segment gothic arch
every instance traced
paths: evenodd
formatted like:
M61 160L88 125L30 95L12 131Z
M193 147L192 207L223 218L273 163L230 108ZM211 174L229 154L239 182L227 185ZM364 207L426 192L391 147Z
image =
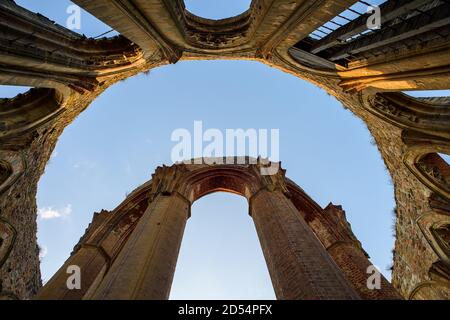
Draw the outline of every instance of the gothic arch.
M294 1L289 5L282 5L282 0L254 0L249 11L239 16L219 21L208 21L192 15L184 10L183 1L155 0L79 0L75 2L122 34L112 39L87 39L17 5L10 0L0 2L0 25L9 31L1 35L0 84L35 86L43 99L49 91L41 88L52 88L59 103L51 106L17 106L17 114L7 114L7 128L0 126L0 160L21 167L0 188L0 217L12 225L20 235L0 272L0 279L8 279L6 290L21 298L31 298L40 286L39 263L35 239L23 235L35 233L36 206L35 202L36 186L59 136L67 125L109 86L132 75L181 60L224 59L254 60L282 70L319 86L335 97L367 124L394 182L397 206L396 245L393 275L394 286L406 297L422 282L431 281L429 271L439 257L431 246L425 244L425 236L416 222L421 215L432 210L435 204L448 211L448 192L444 185L417 167L417 156L411 157L417 143L439 146L430 153L447 149L449 134L448 101L416 101L400 95L399 90L450 89L449 3L439 1L386 1L379 9L388 18L380 31L366 37L359 37L368 16L364 15L316 40L310 36L323 25L351 6L355 0L337 1ZM5 265L14 265L25 281L11 282ZM21 221L15 214L18 210L28 219ZM99 261L111 259L105 252ZM213 180L205 179L203 185L214 184ZM242 187L229 189L243 193ZM25 263L22 257L35 257ZM141 210L136 207L132 220ZM441 197L436 203L434 193Z
M277 163L278 173L270 176L264 175L265 169L273 164L261 160L244 157L196 159L187 164L183 163L157 168L151 180L131 193L114 211L95 214L93 221L67 261L36 297L41 299L168 299L185 223L190 216L190 209L193 202L210 193L223 191L241 195L247 199L269 269L276 294L279 299L396 299L400 297L385 278L382 290L369 290L364 279L368 268L371 264L348 224L342 207L330 205L324 210L308 196L293 182L285 177L285 170ZM81 267L84 282L81 290L68 290L66 286L66 267L76 264ZM327 280L314 283L315 275Z

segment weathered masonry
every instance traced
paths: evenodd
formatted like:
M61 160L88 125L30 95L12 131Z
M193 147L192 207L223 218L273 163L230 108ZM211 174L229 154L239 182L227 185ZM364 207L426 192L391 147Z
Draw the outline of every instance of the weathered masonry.
M285 177L285 171L280 169L277 174L269 176L263 174L264 165L249 158L238 160L207 159L199 164L177 164L170 167L159 167L150 181L137 189L120 205L112 212L104 211L94 215L93 221L67 261L37 295L39 299L168 299L181 241L192 203L201 197L217 191L231 192L245 197L249 204L249 212L254 221L276 294L278 299L400 299L401 297L388 281L383 278L379 289L372 290L367 287L369 260L346 220L345 213L340 206L328 205L324 210L308 196L300 187ZM81 290L69 290L66 284L68 277L67 270L72 265L79 266L81 271Z
M0 0L0 84L34 87L29 92L10 99L0 99L0 297L11 299L33 298L41 287L36 231L36 190L38 181L61 133L104 90L118 81L141 72L181 60L222 59L254 60L282 70L320 86L366 123L390 173L395 187L396 211L396 239L392 284L405 299L450 299L450 169L440 154L450 154L450 99L446 97L415 99L401 92L411 90L450 89L450 4L448 0L388 0L380 5L382 21L381 29L368 31L366 23L369 13L342 22L346 12L356 4L363 4L371 1L334 0L254 0L249 10L237 16L222 20L211 20L196 16L186 10L182 0L73 0L79 5L120 33L116 38L90 39L53 23L49 19L20 7L11 0ZM305 224L292 218L297 212L282 192L254 197L255 211L252 215L259 231L273 279L277 279L279 269L273 260L270 232L261 222L270 219L265 210L256 210L268 206L282 206L285 221L296 220L289 228L306 228ZM94 296L104 298L127 276L127 269L114 276L117 265L112 261L102 265L108 258L85 246L73 255L90 255L99 271L94 282L101 284ZM333 255L322 251L324 257L318 263L330 272L337 272L332 286L350 287L340 274L345 274L344 263ZM171 218L181 231L183 225L182 215L186 201L175 196L177 205ZM162 195L147 209L157 213L165 206L168 195ZM318 288L299 288L309 297L322 297ZM149 267L143 277L157 277L157 270ZM284 287L285 275L275 285L278 294ZM147 294L147 288L136 288L136 295ZM303 235L315 246L319 246L312 236ZM293 287L287 297L298 297ZM137 238L135 250L140 250ZM348 297L354 297L349 288ZM167 264L172 266L174 257Z

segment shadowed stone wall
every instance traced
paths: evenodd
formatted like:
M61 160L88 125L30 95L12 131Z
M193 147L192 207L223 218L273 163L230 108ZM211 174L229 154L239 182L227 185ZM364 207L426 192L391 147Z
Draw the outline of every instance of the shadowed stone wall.
M338 64L310 51L301 43L310 33L351 5L356 1L295 1L287 7L283 0L253 1L251 10L237 17L216 21L196 17L185 10L183 1L151 0L119 1L81 0L74 1L124 35L110 39L87 39L18 6L12 0L2 0L0 4L0 26L9 30L1 35L0 84L32 86L37 88L24 96L0 100L0 297L26 299L35 295L41 285L36 237L36 187L60 134L94 99L112 84L135 74L181 60L224 59L254 60L282 70L319 86L336 98L366 124L374 139L393 181L396 201L396 240L393 270L393 285L406 299L450 299L450 258L449 231L450 193L448 165L436 158L438 152L450 154L450 120L448 99L416 100L401 94L401 90L450 89L450 49L447 24L442 22L437 38L428 34L423 43L394 50L385 46L389 38L377 43L380 52L372 56L351 61L345 65ZM430 15L411 37L420 37L419 31L441 19L439 15ZM397 35L396 45L408 44L411 32ZM441 4L434 12L446 12L448 4ZM383 10L394 10L391 0ZM364 46L363 39L356 42L358 46ZM401 24L398 33L406 28Z

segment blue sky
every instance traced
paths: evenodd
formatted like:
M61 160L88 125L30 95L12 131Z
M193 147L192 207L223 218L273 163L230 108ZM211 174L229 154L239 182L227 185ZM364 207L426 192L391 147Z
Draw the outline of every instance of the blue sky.
M206 18L213 19L221 19L230 17L241 14L250 8L251 0L228 0L224 1L210 0L185 0L186 9L195 14Z
M194 120L202 120L205 128L230 129L280 129L280 156L288 175L324 208L329 202L342 205L355 232L375 264L389 277L387 267L391 264L393 243L393 188L382 160L363 122L344 109L340 103L320 89L299 79L256 62L241 61L190 61L154 69L147 75L139 75L111 87L102 95L64 131L38 188L39 226L39 244L43 248L42 271L44 280L48 280L63 263L91 220L93 212L103 209L112 210L136 187L148 180L156 167L164 163L171 164L171 151L175 144L171 139L172 132L180 127L193 131ZM174 282L171 298L273 299L274 295L267 269L245 199L229 194L218 193L201 199L194 204L184 237ZM194 13L211 18L222 18L248 10L249 1L188 1L188 8ZM71 3L65 0L16 1L33 11L38 11L64 25L67 18L66 9ZM83 11L81 32L92 37L111 29ZM0 85L0 96L10 97L26 89Z

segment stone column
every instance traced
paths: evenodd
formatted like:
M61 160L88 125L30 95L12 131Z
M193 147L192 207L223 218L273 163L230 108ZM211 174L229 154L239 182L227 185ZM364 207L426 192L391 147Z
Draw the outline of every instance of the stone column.
M73 255L72 255L58 271L40 291L34 299L39 300L82 300L91 290L95 289L103 277L108 267L109 259L106 254L102 249L94 246L83 246ZM68 268L71 266L75 266L79 267L80 275L80 289L70 289L67 285L67 281L72 274L73 271Z
M369 288L367 283L370 276L374 274L374 267L362 249L358 247L355 243L343 242L336 242L335 244L328 248L328 251L336 263L351 283L362 299L367 300L402 300L401 296L381 273L379 274L380 278L380 284L379 288Z
M336 206L330 203L324 210L324 215L316 216L321 224L322 232L322 239L320 239L335 262L339 267L363 300L398 300L403 298L380 272L380 287L369 288L368 283L369 277L374 274L373 266L367 254L363 249L360 243L352 232L350 224L347 222L345 212L341 206ZM311 224L318 225L312 221Z
M164 193L158 193L147 209L133 232L91 299L104 299L135 300L168 299L172 283L179 251L186 223L190 210L190 202L176 192L170 194Z
M329 255L324 247L316 237L290 200L279 190L270 191L263 188L250 199L250 212L253 218L268 267L277 298L289 300L298 299L360 299L357 294Z

